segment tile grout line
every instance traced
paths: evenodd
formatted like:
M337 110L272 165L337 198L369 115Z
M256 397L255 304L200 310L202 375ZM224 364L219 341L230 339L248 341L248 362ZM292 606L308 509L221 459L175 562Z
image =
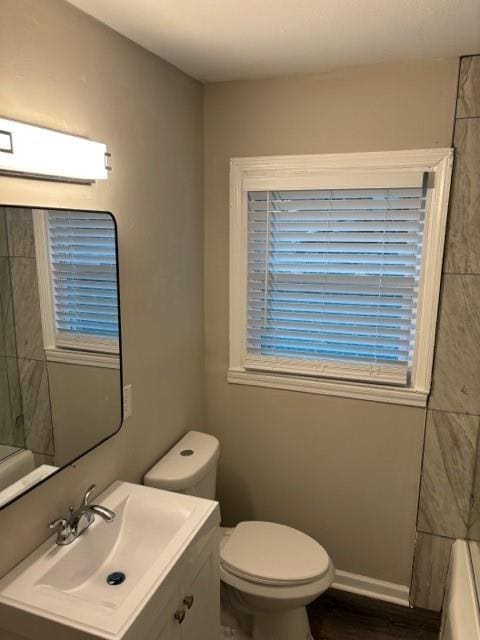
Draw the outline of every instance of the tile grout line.
M476 417L480 417L480 414L472 413L468 413L459 411L455 411L447 409L441 409L433 407L427 407L427 412L430 411L434 411L443 413L447 413L455 415L465 416Z
M480 273L462 272L448 272L444 271L443 273L442 271L442 277L445 276L451 276L449 275L465 277L472 276L480 276Z

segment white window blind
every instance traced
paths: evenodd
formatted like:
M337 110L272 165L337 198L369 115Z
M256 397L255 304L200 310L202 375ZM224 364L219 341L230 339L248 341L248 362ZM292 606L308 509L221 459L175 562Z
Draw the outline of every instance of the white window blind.
M55 340L57 347L72 348L101 352L118 352L118 304L115 227L113 219L109 214L89 212L48 211L47 217L49 253L51 268L52 303L54 308Z
M416 309L419 285L426 200L426 179L420 174L415 185L407 187L344 189L248 191L248 270L245 368L401 385L408 385L415 344Z

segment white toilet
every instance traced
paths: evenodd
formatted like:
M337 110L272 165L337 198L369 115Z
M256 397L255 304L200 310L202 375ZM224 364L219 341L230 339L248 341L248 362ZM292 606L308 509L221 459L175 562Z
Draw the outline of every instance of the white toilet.
M237 609L241 616L250 618L250 628L252 640L307 640L312 638L305 606L331 586L334 576L334 567L326 551L312 538L292 528L275 523L254 521L240 523L233 529L222 529L220 548L221 565L220 570L221 578L227 592L230 605ZM145 476L144 485L211 499L215 498L216 477L219 452L219 442L214 436L190 430ZM232 631L232 639L249 637Z

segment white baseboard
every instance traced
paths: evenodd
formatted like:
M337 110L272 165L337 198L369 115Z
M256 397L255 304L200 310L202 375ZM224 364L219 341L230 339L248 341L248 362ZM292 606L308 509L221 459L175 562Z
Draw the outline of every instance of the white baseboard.
M409 606L409 587L376 579L369 577L337 570L332 588L342 590L361 595L386 601L404 606Z

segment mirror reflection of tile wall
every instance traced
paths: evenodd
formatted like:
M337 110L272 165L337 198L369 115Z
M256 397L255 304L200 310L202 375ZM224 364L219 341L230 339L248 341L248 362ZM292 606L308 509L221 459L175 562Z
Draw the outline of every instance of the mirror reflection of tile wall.
M0 252L2 285L1 290L1 316L2 380L0 388L2 411L2 420L0 428L0 442L5 445L24 446L40 456L50 456L54 454L53 432L45 354L43 349L33 228L33 215L30 209L23 210L0 208Z

